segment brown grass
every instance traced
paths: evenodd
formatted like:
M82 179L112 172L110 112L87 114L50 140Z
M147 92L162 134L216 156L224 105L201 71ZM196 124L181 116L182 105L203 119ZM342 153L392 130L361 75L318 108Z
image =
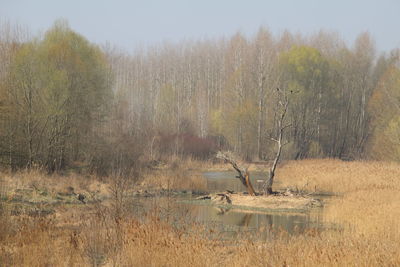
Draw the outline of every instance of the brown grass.
M108 186L107 183L101 181L92 176L82 176L74 174L67 176L63 176L55 174L50 176L43 174L42 171L33 169L29 171L21 171L11 175L5 173L1 174L3 182L3 189L5 197L9 199L13 198L17 191L22 190L26 190L45 191L51 197L55 197L57 193L68 193L72 187L75 193L94 194L99 198L104 197L109 194Z
M43 218L33 218L25 216L8 216L7 211L3 211L1 223L12 225L12 229L1 235L0 244L0 266L197 266L400 266L400 231L399 227L400 215L400 165L393 163L369 162L344 162L333 160L307 160L296 162L290 162L278 170L277 177L282 185L320 191L337 192L341 195L329 199L324 212L325 221L341 224L341 230L330 230L320 233L312 231L303 235L291 236L284 234L266 241L255 241L237 240L223 241L210 237L206 230L196 225L188 225L186 229L179 230L151 215L143 224L128 216L116 218L111 208L100 204L92 205L81 205L74 208L59 207L56 214Z
M205 178L201 174L188 171L185 171L181 169L168 169L164 170L157 170L149 172L143 175L143 181L139 184L143 187L159 189L170 190L190 190L203 191L207 190L207 182Z
M207 188L207 180L202 176L201 171L207 167L211 162L202 162L194 160L190 158L181 159L175 158L171 158L168 164L162 165L150 170L142 170L139 186L147 188L170 190L182 190L205 191Z
M335 197L329 200L325 213L326 219L333 222L337 222L346 225L345 229L355 235L388 239L393 240L400 240L400 230L399 226L400 216L400 166L398 163L376 162L345 162L337 160L305 160L303 161L291 162L278 171L277 176L282 179L282 186L292 186L300 188L304 188L309 191L322 191L340 193L340 197Z

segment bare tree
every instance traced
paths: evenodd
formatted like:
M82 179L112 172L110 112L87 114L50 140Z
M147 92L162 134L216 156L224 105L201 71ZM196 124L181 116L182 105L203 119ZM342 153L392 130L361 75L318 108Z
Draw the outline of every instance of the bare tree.
M277 149L276 154L267 179L263 186L264 191L267 196L273 193L272 186L274 181L275 171L280 159L283 146L289 143L287 142L283 142L284 130L291 126L291 124L285 124L285 118L288 110L289 104L289 94L293 94L293 91L287 92L278 88L277 87L278 101L278 111L279 115L277 123L278 128L277 129L277 138L271 138L277 145Z
M238 175L236 178L239 178L242 183L247 189L248 193L253 196L256 195L255 191L251 183L250 179L250 175L248 171L248 168L245 168L237 163L237 161L231 152L223 152L219 151L217 154L217 158L224 160L226 162L231 164L233 168L237 171Z

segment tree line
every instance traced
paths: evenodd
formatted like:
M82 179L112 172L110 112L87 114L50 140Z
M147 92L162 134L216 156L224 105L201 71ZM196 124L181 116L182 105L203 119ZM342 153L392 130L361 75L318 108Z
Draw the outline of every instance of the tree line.
M133 53L127 53L110 45L97 46L72 30L65 21L58 20L43 36L32 37L27 29L5 23L0 24L0 56L2 64L0 68L0 164L11 169L38 166L54 172L73 168L108 175L111 170L122 166L131 168L140 162L148 162L172 155L208 159L218 148L230 149L248 160L270 160L276 152L275 141L280 132L279 110L281 106L277 91L285 90L291 97L285 118L288 127L283 138L286 145L282 153L286 159L298 159L318 157L332 157L346 159L370 158L400 160L400 65L399 50L379 54L369 33L361 33L350 47L337 34L323 31L311 36L294 35L287 31L275 36L265 28L260 28L257 34L251 38L238 33L230 38L169 43L138 49Z

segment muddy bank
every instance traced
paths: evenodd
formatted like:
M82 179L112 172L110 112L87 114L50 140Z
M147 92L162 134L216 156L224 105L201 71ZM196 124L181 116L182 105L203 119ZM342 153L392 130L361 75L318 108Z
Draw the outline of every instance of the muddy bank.
M205 204L209 204L221 207L245 210L266 211L306 211L315 207L322 207L323 205L322 201L318 199L307 196L278 194L266 196L262 195L258 196L251 196L247 194L226 192L227 193L219 193L202 196L196 198L196 202L204 202Z
M210 193L206 191L196 190L177 190L157 189L140 189L135 191L130 194L131 197L156 197L177 196L200 196L207 195Z

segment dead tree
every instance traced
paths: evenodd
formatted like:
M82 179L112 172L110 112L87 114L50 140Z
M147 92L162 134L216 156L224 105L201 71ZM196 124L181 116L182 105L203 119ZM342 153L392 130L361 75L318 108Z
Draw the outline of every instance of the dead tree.
M273 194L272 187L274 180L275 172L276 168L281 156L282 148L289 142L283 143L283 137L285 129L291 126L291 124L285 124L285 119L288 109L289 105L289 94L294 94L292 90L288 94L285 90L283 91L277 88L279 117L277 122L278 126L277 138L271 138L277 145L277 151L272 165L269 171L269 174L263 186L264 192L267 195Z
M242 183L247 189L248 193L253 196L256 195L255 191L251 183L250 179L250 175L248 171L248 168L243 168L241 165L240 167L231 152L223 152L219 151L217 154L217 158L224 160L226 162L231 164L233 168L237 171L238 175L236 178L239 178Z

